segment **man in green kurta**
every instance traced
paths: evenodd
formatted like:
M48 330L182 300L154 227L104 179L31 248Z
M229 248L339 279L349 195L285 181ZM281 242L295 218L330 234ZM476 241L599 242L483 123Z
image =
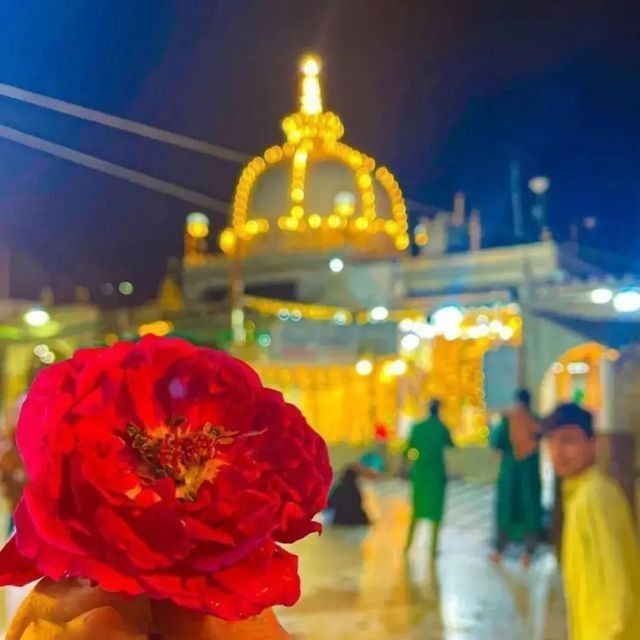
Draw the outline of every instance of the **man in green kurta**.
M439 533L444 511L447 478L444 457L445 448L454 446L449 430L439 417L440 403L437 399L430 403L428 419L414 425L404 454L412 464L410 474L413 494L412 513L406 544L405 551L409 551L412 544L417 523L421 518L432 521L431 559L435 558L437 552Z
M529 566L543 530L542 518L540 464L539 446L540 426L530 409L530 396L527 390L517 391L515 406L490 433L490 443L493 448L501 452L501 461L497 484L497 526L495 548L492 557L493 562L500 562L508 544L512 542L525 542L525 552L522 558L523 566Z

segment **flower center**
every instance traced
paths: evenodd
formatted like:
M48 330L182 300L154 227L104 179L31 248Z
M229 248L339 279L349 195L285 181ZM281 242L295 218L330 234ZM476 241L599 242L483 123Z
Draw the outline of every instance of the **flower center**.
M214 479L223 463L218 454L221 446L232 444L237 432L227 431L223 427L206 424L200 429L192 429L185 418L177 418L149 433L133 424L128 425L127 430L131 446L137 453L141 463L138 472L141 477L150 482L163 478L172 478L176 485L176 493L179 498L195 500L198 490L203 482Z

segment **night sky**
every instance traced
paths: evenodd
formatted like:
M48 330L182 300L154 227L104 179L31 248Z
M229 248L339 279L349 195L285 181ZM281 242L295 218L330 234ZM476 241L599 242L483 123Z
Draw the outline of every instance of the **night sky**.
M252 154L281 141L280 118L297 107L296 62L302 52L315 49L325 60L325 106L340 114L346 126L345 140L392 168L409 199L448 207L456 190L466 191L470 205L481 208L488 236L498 241L510 226L508 163L519 160L524 178L540 173L550 176L549 211L555 236L566 237L570 222L597 215L601 226L593 241L601 248L636 255L640 225L640 13L631 2L364 0L0 0L0 81ZM96 290L103 281L131 280L137 285L140 298L152 296L169 257L181 253L183 217L195 207L0 139L0 217L16 254L15 294L34 295L43 283L64 287L78 282ZM228 201L241 166L138 138L4 98L0 100L0 123ZM220 227L223 215L213 213Z

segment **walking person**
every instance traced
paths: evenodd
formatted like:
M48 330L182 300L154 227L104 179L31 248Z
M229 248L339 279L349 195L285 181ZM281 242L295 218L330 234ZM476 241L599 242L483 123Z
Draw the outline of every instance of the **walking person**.
M529 392L522 388L516 394L514 407L508 412L490 434L490 445L501 453L501 459L496 492L496 535L494 552L491 557L492 561L500 563L509 543L525 542L525 551L522 557L522 565L527 568L531 563L543 529L543 515L542 511L539 442L542 428L530 409L531 400Z
M620 486L596 466L596 446L592 415L576 404L565 404L559 406L543 424L556 474L562 479L562 495L564 514L561 561L568 611L569 640L638 640L640 636L640 555L631 508Z
M429 405L429 416L426 420L413 425L405 454L411 465L409 477L412 485L412 513L404 551L409 552L412 545L418 520L428 519L432 524L432 534L430 556L433 561L437 554L440 528L444 512L447 478L444 454L446 448L454 446L449 430L440 417L440 401L434 398Z

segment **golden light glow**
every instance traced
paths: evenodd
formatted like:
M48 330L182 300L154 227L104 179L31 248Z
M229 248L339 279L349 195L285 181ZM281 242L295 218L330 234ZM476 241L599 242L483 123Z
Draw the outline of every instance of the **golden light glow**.
M339 141L344 133L344 126L337 114L323 111L321 79L322 63L316 55L305 55L300 62L300 110L281 120L286 142L282 145L274 145L249 162L240 176L234 197L231 224L235 237L225 235L223 250L228 253L237 239L243 239L242 251L248 253L261 248L272 250L272 246L260 237L270 229L261 223L256 226L248 217L255 187L265 170L276 164L290 164L290 180L288 185L289 209L278 221L278 229L286 233L295 232L301 239L287 241L288 251L295 247L331 251L342 248L346 243L355 246L358 250L377 255L384 255L406 250L408 245L406 208L400 187L391 172L384 166L376 168L376 160ZM354 173L352 199L335 198L331 210L320 211L308 201L308 171L313 169L314 163L333 160L348 166ZM392 220L380 219L376 202L380 192L374 189L374 180L380 185L389 201ZM358 215L351 224L346 221Z
M220 247L225 254L230 254L234 253L236 245L236 235L233 229L227 228L221 233L220 238Z
M316 214L312 214L309 218L308 221L309 227L313 229L317 229L321 227L322 220L320 216Z
M426 228L424 224L419 224L415 226L414 235L414 239L417 246L421 247L425 246L428 242L429 238L428 233Z
M209 234L209 218L204 214L199 212L195 212L188 215L186 219L186 229L189 236L196 239L205 239Z
M328 225L330 229L338 229L341 227L342 223L341 217L335 214L333 214L328 217Z
M396 237L395 241L395 245L397 249L402 251L406 250L409 246L410 242L409 235L403 234Z
M369 376L373 371L373 363L368 358L363 358L356 363L355 368L358 375L363 376Z
M174 328L173 323L166 321L159 320L151 323L141 325L138 329L138 333L140 337L147 335L165 336L172 332Z
M202 239L207 237L209 232L209 226L202 223L197 222L187 225L187 231L189 235L195 238Z
M372 183L370 175L367 173L360 175L358 178L358 185L362 188L364 189L370 187Z
M249 220L246 224L245 228L247 233L251 234L253 235L258 233L260 228L259 225L258 221L254 220Z
M300 69L303 74L307 76L318 76L321 70L321 62L319 58L312 54L310 54L303 57L300 65Z
M319 76L321 68L321 64L318 58L309 54L303 58L301 62L300 68L302 75L301 106L300 111L307 115L319 115L322 111L322 103L321 90Z
M368 219L364 218L357 218L354 223L354 225L355 229L359 231L363 231L367 229L369 225Z
M520 343L523 331L518 305L508 304L501 307L488 307L464 309L458 338L451 340L444 335L433 335L408 358L362 356L356 361L340 364L255 362L265 382L294 397L308 417L329 442L370 442L373 438L372 415L393 427L399 414L418 420L423 418L428 399L435 397L446 398L443 408L443 419L452 426L454 440L460 445L487 443L487 415L484 397L483 360L487 351L506 343L501 335L505 327L510 327L514 333L506 342L515 347ZM246 297L246 307L268 315L279 315L282 322L289 322L296 318L330 322L340 325L352 323L358 313L358 321L367 322L367 312L360 318L360 311L321 305L311 305L260 298ZM415 309L390 309L387 322L397 322L401 332L416 331L427 322L424 314ZM474 328L485 328L478 334L470 329ZM598 367L590 361L594 373ZM572 362L578 356L572 352ZM586 355L578 354L583 361Z

